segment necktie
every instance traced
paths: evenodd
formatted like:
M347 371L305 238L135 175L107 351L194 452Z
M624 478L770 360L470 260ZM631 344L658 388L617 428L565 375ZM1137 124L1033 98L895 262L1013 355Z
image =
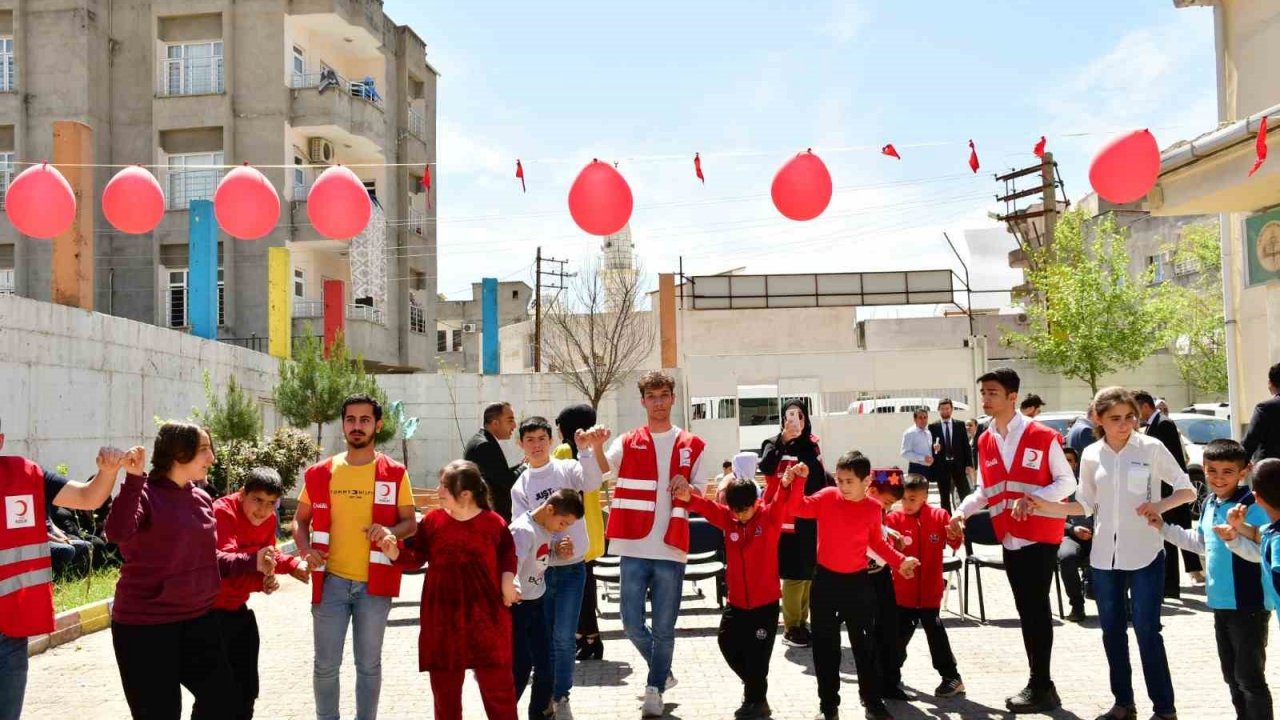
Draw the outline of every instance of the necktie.
M950 427L951 423L948 421L943 421L943 427L944 443L948 456L950 453L951 442L950 433Z

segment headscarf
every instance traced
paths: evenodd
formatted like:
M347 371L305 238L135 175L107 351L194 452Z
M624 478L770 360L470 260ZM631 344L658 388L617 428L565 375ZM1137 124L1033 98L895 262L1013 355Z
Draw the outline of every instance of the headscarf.
M574 460L578 458L578 450L574 437L577 430L588 430L596 424L597 414L594 408L587 404L569 405L560 412L555 421L557 427L563 436L565 442L571 448Z

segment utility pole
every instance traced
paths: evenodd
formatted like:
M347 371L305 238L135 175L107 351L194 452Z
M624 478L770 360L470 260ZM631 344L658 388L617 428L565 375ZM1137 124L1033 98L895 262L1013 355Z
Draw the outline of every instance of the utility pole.
M566 277L572 277L572 274L565 272L564 268L568 261L543 256L540 245L537 249L535 264L535 296L534 300L535 310L534 345L533 352L534 372L541 372L542 326L542 292L544 288L565 290L564 281ZM555 284L543 284L543 278L544 274L556 280ZM556 270L543 270L543 263L559 266Z
M1013 268L1028 268L1034 264L1033 250L1042 249L1052 243L1060 210L1058 196L1062 183L1052 153L1046 152L1040 163L997 176L996 181L1004 183L1005 193L995 199L1005 204L1005 212L995 218L1007 224L1009 232L1016 238L1019 248L1009 253L1009 265ZM1022 178L1039 175L1039 183L1020 190L1017 181ZM1040 196L1040 206L1019 207L1019 201L1034 196ZM1030 289L1024 285L1014 291Z

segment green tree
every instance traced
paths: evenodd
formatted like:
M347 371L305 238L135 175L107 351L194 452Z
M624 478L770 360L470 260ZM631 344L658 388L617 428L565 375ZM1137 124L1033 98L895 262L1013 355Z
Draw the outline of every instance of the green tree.
M193 408L192 413L195 420L208 429L214 440L221 443L233 440L254 440L260 438L262 431L262 420L258 405L252 396L241 387L234 375L230 377L224 397L220 397L215 393L209 371L204 369L203 374L204 391L208 408L204 411Z
M238 439L214 444L217 462L209 471L209 481L218 496L237 490L242 486L251 469L262 466L273 468L280 474L286 492L292 489L296 484L300 470L304 464L316 457L321 450L305 431L296 428L281 427L269 438Z
M1173 344L1175 363L1184 382L1203 393L1224 396L1228 391L1225 326L1222 288L1220 228L1216 225L1192 225L1184 228L1180 240L1166 247L1176 270L1183 267L1198 275L1186 285L1170 282L1160 285L1161 299L1167 312Z
M1044 248L1032 250L1027 277L1032 295L1025 301L1030 328L1026 333L1010 333L1002 342L1025 349L1042 369L1085 382L1096 393L1100 377L1119 370L1134 367L1167 343L1167 312L1149 283L1149 275L1134 280L1128 276L1127 231L1117 226L1111 213L1099 218L1096 223L1088 223L1082 210L1066 213L1057 223L1053 242Z
M295 346L293 357L281 361L279 381L274 390L275 403L282 416L295 427L305 427L314 424L316 428L316 444L322 445L323 424L340 418L342 402L360 379L356 369L349 357L343 339L339 337L332 346L329 357L325 358L321 339L312 335L309 329L304 333L304 339Z

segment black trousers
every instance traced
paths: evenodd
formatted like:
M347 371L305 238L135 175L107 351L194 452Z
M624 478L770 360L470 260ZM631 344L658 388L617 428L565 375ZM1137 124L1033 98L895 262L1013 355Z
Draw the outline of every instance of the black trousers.
M1004 549L1003 554L1007 575L1014 597L1030 671L1029 686L1036 691L1052 687L1051 662L1053 639L1053 625L1049 594L1059 546L1055 544L1036 543L1017 550Z
M597 616L598 598L596 581L593 574L593 570L595 566L595 561L588 561L586 565L586 576L578 626L577 634L584 637L597 637L597 642L600 633Z
M113 646L125 696L134 720L180 720L182 705L180 687L186 687L195 697L191 720L224 720L233 715L232 698L228 690L233 687L233 679L220 636L219 622L211 612L192 620L154 625L133 625L114 622L111 627Z
M949 512L953 510L952 499L952 489L954 488L958 497L962 500L969 495L971 491L966 473L966 468L961 459L947 460L943 458L932 465L933 479L938 488L940 503L943 508Z
M515 689L515 697L518 703L532 676L533 681L528 711L528 718L542 718L551 703L553 694L553 675L550 638L544 616L545 609L543 597L525 601L512 606L513 658L512 666Z
M869 571L875 596L876 612L873 635L876 654L880 671L880 683L882 692L898 687L901 683L901 671L902 659L899 652L899 613L892 581L892 569L885 567L875 571Z
M933 666L943 680L960 678L955 658L938 608L927 609L899 607L898 612L899 621L898 646L898 677L906 658L908 646L918 625L924 629Z
M1091 550L1091 541L1081 541L1071 537L1065 537L1057 551L1057 561L1059 566L1062 585L1072 608L1083 608L1085 600L1084 586L1089 570L1089 557Z
M235 683L236 692L233 696L234 705L229 717L239 720L252 720L255 702L259 694L259 678L258 665L260 642L259 630L254 612L245 605L237 610L215 610L211 612L218 621L225 654Z
M1266 647L1271 613L1265 611L1214 610L1215 634L1223 676L1229 688L1237 720L1273 720L1272 700L1265 676Z
M821 708L825 711L838 709L840 702L840 681L839 672L841 659L840 630L846 626L855 662L860 697L869 709L883 707L881 692L881 670L873 636L875 626L877 602L872 580L868 572L837 573L819 566L815 574L811 594L810 608L812 631L812 650Z
M744 701L757 703L766 701L770 660L776 637L780 608L779 602L775 602L749 610L728 605L722 616L717 638L720 650L728 665L744 684Z

